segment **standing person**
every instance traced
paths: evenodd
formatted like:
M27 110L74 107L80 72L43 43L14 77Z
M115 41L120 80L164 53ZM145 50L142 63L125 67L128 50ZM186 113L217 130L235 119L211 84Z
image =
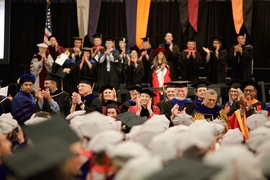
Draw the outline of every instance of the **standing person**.
M179 61L180 61L180 67L182 75L182 80L186 80L194 82L198 81L198 77L199 67L202 63L201 55L200 54L196 49L196 42L195 38L188 38L187 41L187 49L183 50L181 53Z
M226 50L222 48L222 42L223 38L219 36L214 36L212 39L212 41L213 49L209 50L208 48L203 47L203 49L207 54L205 60L206 60L205 69L207 76L207 80L212 83L215 84L220 83L224 83L226 78L227 58L227 52Z
M71 58L77 62L81 59L82 50L81 50L83 46L82 38L78 37L73 37L74 41L74 47L70 48L71 54Z
M166 51L162 48L158 47L155 51L154 56L155 54L155 56L152 67L152 87L155 88L159 88L163 87L164 82L169 82L171 81L170 72L171 67L169 67L166 58ZM153 103L156 104L159 102L160 102L160 96L162 93L162 91L155 91L153 92L157 95L154 99Z
M92 78L96 79L97 77L98 70L98 66L95 60L91 58L92 56L92 49L87 47L85 47L81 50L83 50L82 59L78 62L79 68L79 76L83 76Z
M178 80L179 73L178 75L177 71L178 73L179 62L178 64L180 54L180 50L179 46L174 43L173 40L175 34L174 33L174 32L169 30L165 32L165 38L164 36L165 41L158 46L164 49L165 49L166 53L166 58L168 62L169 67L171 67L171 77L172 81Z
M253 72L253 58L254 54L253 47L250 45L246 44L246 39L244 35L240 34L239 34L237 38L237 40L238 44L234 46L231 47L229 55L229 62L232 68L232 79L235 78L240 79L244 81L248 81L252 78Z
M27 119L28 121L34 112L35 102L34 98L31 94L33 88L33 84L34 84L36 79L34 75L30 74L24 74L22 75L21 75L18 81L18 82L21 86L21 88L17 94L16 94L11 103L11 113L13 117L13 118L17 120L19 124L23 124Z
M137 101L137 98L140 97L140 91L142 90L141 86L137 85L134 85L127 88L127 89L130 93L130 99L125 102L122 104L121 113L127 112L128 110L131 106L135 106Z
M104 51L100 52L99 53L99 60L98 58L99 66L98 77L97 81L98 87L101 87L107 84L113 84L116 89L119 89L121 73L121 60L120 58L119 51L115 49L114 38L109 36L105 40L105 44L106 48Z
M92 47L93 51L92 57L90 57L96 60L100 59L99 58L99 56L100 50L104 50L104 47L100 44L102 44L102 34L98 33L97 33L92 36L94 39L94 46Z
M54 61L52 57L47 51L48 46L47 45L43 43L42 43L37 44L37 45L39 52L35 54L34 55L32 58L30 68L30 72L36 77L36 81L33 88L35 90L37 90L40 86L43 90L44 88L44 81L47 72L51 72Z
M192 101L198 105L196 106L202 105L205 95L206 90L207 92L207 87L212 83L210 83L206 81L200 80L191 85L192 87L196 89L196 93L197 99L196 99Z
M145 70L144 72L144 67L142 61L138 59L138 54L139 50L137 46L135 45L136 46L131 49L130 58L128 55L124 66L124 70L126 79L125 78L126 87L128 87L137 84L141 85L143 76L144 76Z
M54 60L55 61L57 57L63 53L64 52L64 48L58 44L58 42L56 36L52 35L50 36L49 37L50 45L48 46L47 53L49 53L51 55Z
M128 40L124 37L119 37L118 40L119 49L118 50L119 52L122 65L122 69L120 70L122 70L121 77L121 83L125 83L125 79L124 66L126 65L124 65L127 59L130 54L130 49L128 48L127 47Z
M151 85L150 86L151 88L152 84L152 80L151 67L153 62L154 54L154 50L151 48L150 39L149 37L144 37L146 38L142 38L143 42L142 45L142 49L140 50L139 61L140 59L143 63L143 64L145 71L144 75L142 79L142 83Z
M45 79L44 85L45 89L46 90L42 90L40 87L37 91L37 94L38 100L35 106L35 112L41 111L45 111L51 113L57 113L57 114L61 113L66 116L69 114L70 102L70 98L69 93L68 93L57 88L61 87L61 80L65 77L58 74L49 73Z

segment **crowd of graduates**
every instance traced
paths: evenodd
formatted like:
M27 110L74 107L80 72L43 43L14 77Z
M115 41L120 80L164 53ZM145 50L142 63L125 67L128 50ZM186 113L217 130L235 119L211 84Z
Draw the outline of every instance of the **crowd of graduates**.
M233 79L225 84L227 54L219 45L221 38L213 38L214 51L204 48L206 53L205 62L209 71L207 81L198 80L198 75L196 71L202 61L200 54L196 50L196 44L193 38L189 39L187 44L188 48L180 53L179 47L173 43L173 32L169 31L165 36L165 42L160 44L156 50L151 49L149 38L144 38L143 49L136 47L130 49L126 48L127 39L123 38L119 39L119 51L115 49L114 39L110 37L105 38L105 47L101 46L101 35L96 33L94 40L95 46L91 48L85 47L81 49L82 41L79 37L74 40L75 47L71 49L65 49L59 46L55 36L50 37L50 47L43 43L38 44L39 53L35 54L31 63L31 74L22 74L18 80L20 89L14 97L1 96L0 131L0 179L74 179L101 180L186 179L270 179L270 158L269 143L270 137L269 108L267 103L256 99L258 84L250 79L252 72L245 65L236 76L241 79ZM245 36L238 36L239 45L234 46L232 56L237 64L249 61L252 65L251 53L252 49L250 45L241 44ZM219 94L211 88L211 83L224 83L228 88L229 101L221 105L217 105ZM121 82L125 83L130 96L129 100L120 102L116 92ZM196 99L187 96L191 86L195 89ZM69 58L62 63L58 63L62 56ZM144 83L149 84L149 88L141 87ZM92 93L98 90L98 96ZM177 81L180 74L182 81Z

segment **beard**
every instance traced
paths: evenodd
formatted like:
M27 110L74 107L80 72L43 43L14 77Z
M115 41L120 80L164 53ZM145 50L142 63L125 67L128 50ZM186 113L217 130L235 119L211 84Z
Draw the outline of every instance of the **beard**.
M176 96L175 98L180 101L182 101L186 99L186 97L184 96Z

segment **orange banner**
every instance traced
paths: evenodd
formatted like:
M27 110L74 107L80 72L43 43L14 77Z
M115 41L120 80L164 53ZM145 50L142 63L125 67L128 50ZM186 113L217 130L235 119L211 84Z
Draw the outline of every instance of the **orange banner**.
M142 39L140 38L146 37L147 34L148 20L150 8L150 5L151 1L149 0L138 0L137 3L137 13L136 30L136 44L141 50L142 43Z
M234 24L236 33L239 34L240 32L240 30L243 24L243 0L231 0L232 4L232 9Z

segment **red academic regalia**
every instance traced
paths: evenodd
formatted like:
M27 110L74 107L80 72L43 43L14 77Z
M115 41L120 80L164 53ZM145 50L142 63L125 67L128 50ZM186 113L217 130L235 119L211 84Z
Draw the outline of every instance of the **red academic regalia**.
M154 114L160 115L160 110L157 106L153 105L152 108L152 112L153 110L152 114L151 114L146 118L150 119L153 115L154 117ZM130 112L132 112L136 114L136 113L138 110L137 106L132 106L127 110Z

